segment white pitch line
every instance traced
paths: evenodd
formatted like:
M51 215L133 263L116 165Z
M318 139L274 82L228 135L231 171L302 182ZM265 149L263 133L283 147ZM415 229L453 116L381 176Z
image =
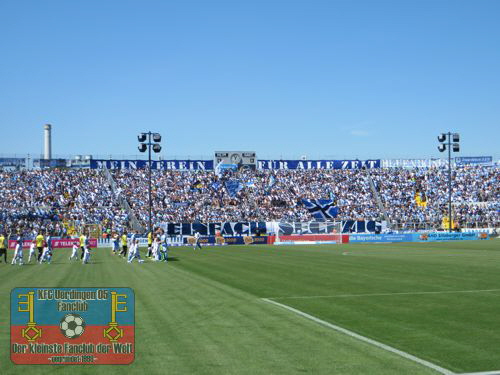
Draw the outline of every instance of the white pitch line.
M492 370L494 371L476 372L471 373L467 373L455 374L458 375L500 375L500 370Z
M301 316L327 327L336 331L342 333L359 340L395 354L441 373L447 375L453 375L453 372L430 362L417 357L410 354L387 345L364 336L358 334L354 332L333 324L301 311L284 304L282 304L267 298L262 298L262 300L293 312Z
M451 291L435 291L413 292L404 292L382 293L356 294L350 294L328 295L306 296L293 296L271 297L267 297L267 299L303 299L326 298L334 298L357 297L384 296L401 295L414 295L437 294L442 294L465 293L472 293L489 292L493 292L500 291L500 289L486 289L482 290L473 290Z

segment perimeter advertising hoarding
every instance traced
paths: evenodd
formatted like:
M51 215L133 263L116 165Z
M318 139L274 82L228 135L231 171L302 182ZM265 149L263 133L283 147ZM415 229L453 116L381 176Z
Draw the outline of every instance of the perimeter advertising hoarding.
M226 237L219 237L223 239L222 243L229 245L234 245L257 244L268 244L268 236L228 236ZM207 236L205 237L200 237L199 242L202 245L212 245L216 244L216 236ZM184 244L190 245L189 241L189 237L184 237Z
M485 240L489 239L489 234L486 232L468 232L464 233L460 232L431 232L433 233L414 234L414 242L443 242L448 241L471 240Z
M80 248L80 243L79 239L55 239L51 240L52 244L52 248L69 248L76 244ZM89 238L89 245L92 249L97 247L97 238ZM23 249L28 249L33 241L34 240L23 240ZM8 240L8 249L15 249L16 244L16 240Z
M368 242L372 243L376 242L381 243L406 242L414 242L414 234L351 234L349 237L349 243L361 243Z
M324 242L331 242L342 243L344 244L349 243L349 234L335 234L315 235L307 234L305 235L287 235L279 236L279 241L282 242L294 241L319 243ZM269 242L273 244L276 240L276 236L272 236Z
M477 233L437 232L433 232L431 233L416 233L394 234L351 234L349 240L352 243L385 243L408 242L441 242L450 241L473 240L485 240L489 239L488 233L484 232Z

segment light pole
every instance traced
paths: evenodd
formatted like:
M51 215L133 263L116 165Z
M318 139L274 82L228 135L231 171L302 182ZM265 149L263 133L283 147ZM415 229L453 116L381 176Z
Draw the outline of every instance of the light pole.
M451 151L455 152L459 152L460 150L459 144L460 138L458 133L452 133L450 132L446 133L441 133L438 137L439 144L438 149L441 153L448 149L448 208L449 228L449 232L453 231L452 230L452 204L451 175Z
M148 183L149 187L148 191L149 197L149 214L148 227L149 233L152 233L152 190L151 167L151 148L155 153L159 153L161 150L161 145L159 144L161 141L161 135L158 133L154 133L150 131L146 133L140 133L137 138L140 143L138 147L140 152L144 152L148 149Z

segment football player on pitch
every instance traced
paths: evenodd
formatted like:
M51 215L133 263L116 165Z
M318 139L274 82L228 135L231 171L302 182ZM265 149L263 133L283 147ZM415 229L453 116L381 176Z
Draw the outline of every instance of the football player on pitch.
M4 262L7 263L7 242L8 242L6 238L5 233L0 233L0 258L2 254L4 257Z
M23 238L20 230L17 237L16 238L16 245L15 249L14 256L11 263L12 265L16 264L23 265Z
M35 254L36 252L36 240L33 240L31 243L29 251L29 254L28 263L32 263L31 262L32 256L34 260L36 256ZM35 262L36 264L36 259Z
M162 232L161 236L160 241L161 239L161 245L159 257L159 262L160 260L161 262L163 257L163 261L166 262L168 261L168 250L169 250L167 241L167 237L164 231L162 229L161 234Z
M82 260L82 264L88 264L90 259L90 242L88 238L86 238L84 245L84 255Z
M198 247L201 251L202 248L199 241L200 241L200 234L199 232L195 232L194 239L195 239L195 243L194 243L193 248L195 251Z
M70 257L69 258L70 261L74 259L77 260L78 260L78 247L76 243L73 243L72 249L72 253Z

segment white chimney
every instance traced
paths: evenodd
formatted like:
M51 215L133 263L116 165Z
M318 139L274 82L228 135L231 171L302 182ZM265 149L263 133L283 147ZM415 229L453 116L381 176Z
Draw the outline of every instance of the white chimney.
M52 158L51 141L51 124L46 124L44 127L44 159L49 160Z

